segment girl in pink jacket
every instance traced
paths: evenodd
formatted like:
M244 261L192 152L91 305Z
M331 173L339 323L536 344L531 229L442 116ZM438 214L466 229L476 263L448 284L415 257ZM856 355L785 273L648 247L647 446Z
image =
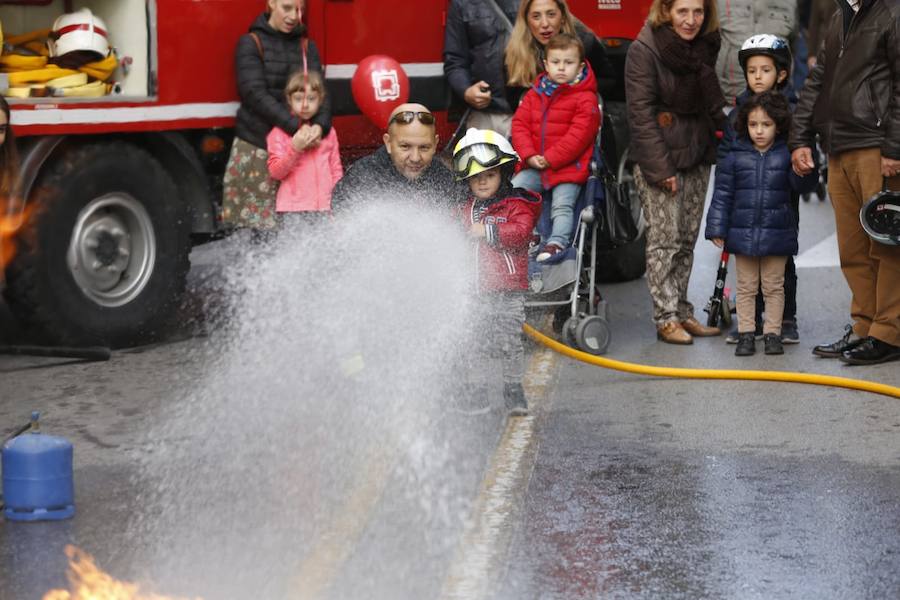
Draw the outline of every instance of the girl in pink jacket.
M337 136L333 127L317 146L310 121L317 113L325 97L325 86L321 74L315 71L308 72L298 71L289 78L284 92L291 110L300 120L301 126L292 137L279 127L273 128L267 136L268 168L271 177L281 182L276 197L276 213L288 213L322 214L331 212L331 196L333 187L343 175Z

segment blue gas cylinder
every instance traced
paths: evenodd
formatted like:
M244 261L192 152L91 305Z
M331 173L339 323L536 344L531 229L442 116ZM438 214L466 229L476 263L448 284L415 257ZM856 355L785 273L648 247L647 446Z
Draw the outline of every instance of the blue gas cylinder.
M38 425L39 414L35 412L32 416L31 429L7 442L2 448L3 498L5 505L3 513L7 520L17 521L60 520L74 516L73 445L63 438L41 434Z

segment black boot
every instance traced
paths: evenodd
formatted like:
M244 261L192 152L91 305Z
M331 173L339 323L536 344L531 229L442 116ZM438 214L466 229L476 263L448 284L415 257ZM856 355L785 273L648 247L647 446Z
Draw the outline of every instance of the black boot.
M503 393L505 405L509 416L526 416L528 413L527 403L522 385L518 383L506 383L504 387Z
M753 332L747 332L743 333L740 333L735 351L735 356L751 356L755 354L755 337Z
M767 355L780 355L784 353L781 337L776 334L770 333L764 335L764 353Z
M845 335L837 341L829 344L824 344L818 345L813 348L813 354L827 358L837 358L841 357L842 353L852 349L863 342L866 338L860 338L854 334L851 325L845 325Z

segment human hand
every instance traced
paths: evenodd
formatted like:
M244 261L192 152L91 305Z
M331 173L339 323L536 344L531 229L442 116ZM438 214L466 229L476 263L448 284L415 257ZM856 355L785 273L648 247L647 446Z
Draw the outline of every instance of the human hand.
M323 137L323 130L321 125L315 124L305 125L303 126L309 128L312 135L312 140L309 147L315 147L319 145Z
M817 57L814 55L810 55L807 60L807 65L810 70L814 68L816 66L817 62Z
M313 139L313 134L308 126L304 125L298 129L296 133L292 137L291 143L293 148L296 152L302 152L311 147Z
M526 164L531 168L538 170L543 170L549 167L548 161L541 155L535 155L528 158Z
M486 237L486 229L484 224L479 222L480 223L473 223L470 228L469 233L471 237L480 239Z
M802 177L811 173L815 166L813 159L811 147L801 147L793 151L791 157L792 166L795 174Z
M720 248L720 249L724 247L724 241L726 241L722 238L712 238L711 240L716 247Z
M465 102L473 108L481 110L488 107L491 101L491 94L489 85L482 80L475 83L465 90L464 95Z
M900 172L900 160L897 160L882 156L881 159L881 168L882 176L886 178L896 177Z
M675 195L678 191L678 187L677 176L672 176L667 178L660 183L659 186L668 192Z

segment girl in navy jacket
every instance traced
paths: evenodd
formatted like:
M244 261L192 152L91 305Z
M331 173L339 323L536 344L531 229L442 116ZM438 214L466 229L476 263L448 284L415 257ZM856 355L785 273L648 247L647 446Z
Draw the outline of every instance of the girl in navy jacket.
M789 103L781 93L770 91L751 98L739 109L736 126L737 138L733 147L716 168L715 190L707 215L706 238L735 255L737 270L737 306L739 338L735 354L740 357L755 354L755 296L761 282L766 308L763 330L766 354L782 354L781 327L784 305L784 274L787 257L797 254L798 234L797 220L790 203L791 191L802 193L815 187L819 175L815 172L801 179L793 172L786 138L790 125Z

